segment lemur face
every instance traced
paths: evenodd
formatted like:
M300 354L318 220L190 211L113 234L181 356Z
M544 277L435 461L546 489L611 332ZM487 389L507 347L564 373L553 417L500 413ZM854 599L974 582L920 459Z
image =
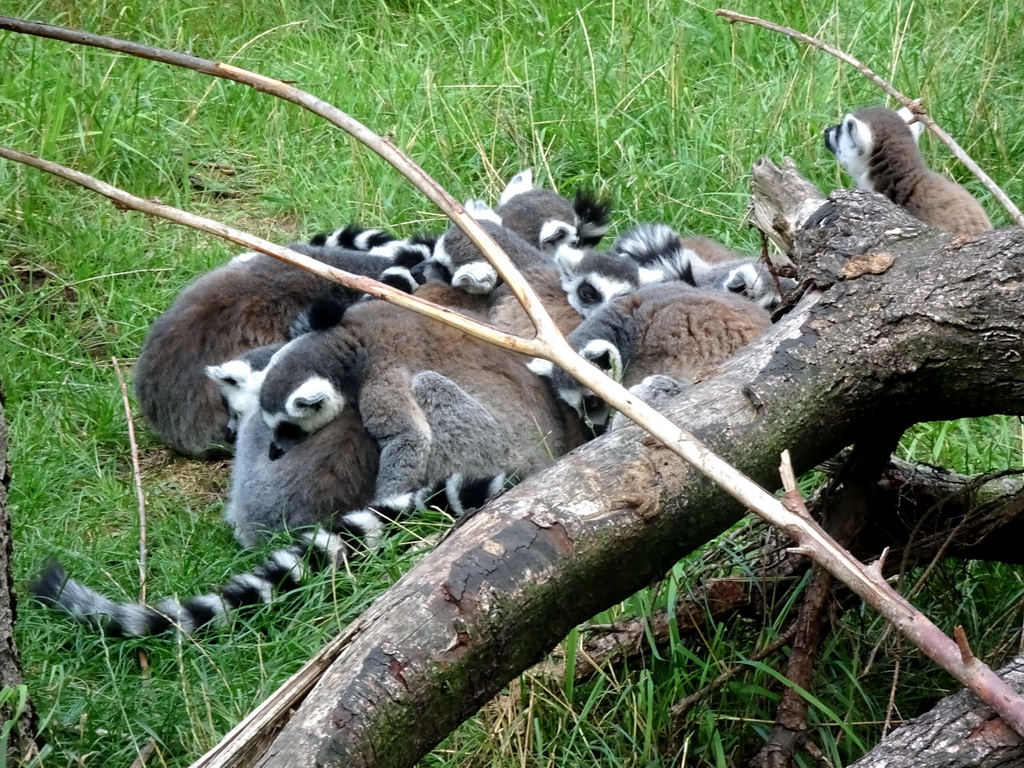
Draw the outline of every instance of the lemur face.
M869 169L868 164L873 148L873 138L870 126L851 114L847 114L840 124L827 128L824 133L826 147L833 153L841 165L852 177L858 188L870 189L868 178Z
M869 177L869 161L879 142L871 125L871 116L875 115L874 120L889 124L890 134L893 121L884 117L876 117L881 112L892 114L889 110L870 109L847 114L840 124L826 128L824 134L825 147L834 154L844 169L850 174L859 189L873 190ZM914 122L915 118L909 109L903 108L896 113L909 128L909 134L916 145L925 127L921 122ZM902 131L896 121L897 131Z
M208 377L218 385L228 416L224 439L227 444L234 444L241 419L248 413L259 406L259 392L265 372L261 370L254 370L246 360L238 359L214 366L207 366L205 370Z
M273 433L269 454L270 460L276 460L304 439L335 419L345 407L345 399L327 379L315 375L309 377L287 395L282 408L278 408L267 402L266 398L261 398L262 417Z

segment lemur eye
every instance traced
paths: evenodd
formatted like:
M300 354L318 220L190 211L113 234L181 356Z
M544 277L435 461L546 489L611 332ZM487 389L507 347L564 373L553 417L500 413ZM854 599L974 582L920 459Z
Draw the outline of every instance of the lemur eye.
M725 285L729 291L733 293L744 293L746 289L746 284L741 281L731 281Z
M589 304L598 303L600 300L600 293L593 285L588 282L584 282L577 288L577 294L582 303Z
M854 129L854 123L853 119L849 119L846 123L845 128L848 133L853 133Z
M592 414L598 413L604 406L604 401L599 396L592 394L583 397L583 408L585 413Z

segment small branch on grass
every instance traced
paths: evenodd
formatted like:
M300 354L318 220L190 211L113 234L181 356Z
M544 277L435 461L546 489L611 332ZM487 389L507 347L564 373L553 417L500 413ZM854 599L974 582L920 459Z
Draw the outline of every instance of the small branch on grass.
M130 768L145 768L146 762L155 750L155 742L153 738L150 738L139 752L135 761L131 764Z
M193 226L402 306L436 318L489 343L554 362L701 472L739 501L797 541L798 546L812 552L815 562L821 564L884 616L923 651L992 706L1017 731L1024 735L1024 702L987 667L963 667L955 643L895 591L834 542L818 524L786 510L775 497L652 408L639 401L576 354L565 341L535 295L505 255L470 215L443 189L388 140L380 137L335 107L282 82L240 68L113 39L0 16L0 28L116 50L234 80L310 109L355 137L393 165L467 233L509 285L537 330L536 338L529 340L501 333L444 309L392 290L372 280L348 274L213 221L137 198L88 176L4 147L0 156L22 162L75 181L129 207L173 220ZM277 710L281 718L287 710Z
M792 685L784 686L776 712L775 726L765 743L750 763L751 768L788 768L795 753L805 744L807 729L806 719L808 703L798 689L809 691L813 682L815 661L828 618L827 605L833 582L832 576L819 566L815 566L795 624L796 630L793 635L792 652L786 665L785 677Z
M882 730L883 738L888 735L892 722L892 717L895 710L895 701L900 669L900 657L896 655L894 663L893 676L888 703L887 704L885 719Z
M134 479L138 504L139 524L139 579L140 583L139 598L140 603L145 603L147 545L146 540L146 518L145 499L142 482L138 448L135 437L129 396L126 384L116 357L111 357L113 365L121 389L127 424Z
M793 637L792 652L786 664L785 678L791 683L783 689L776 711L775 725L765 743L749 764L753 768L788 768L795 753L806 744L808 703L801 691L810 691L814 680L815 660L828 624L827 605L832 592L833 577L819 565L815 565L795 623L797 630ZM829 491L822 495L823 504L819 512L839 544L845 547L857 534L864 492L848 483L837 492ZM780 469L788 509L812 519L798 487L789 452L784 450ZM848 463L855 467L861 463L856 450Z
M688 711L735 677L740 672L750 667L745 663L737 663L728 668L710 683L676 703L670 710L672 721L672 730L677 736L682 733L686 725L685 719ZM794 621L773 641L762 649L751 655L747 661L754 662L760 662L772 655L791 642L798 629L798 621Z
M909 110L947 146L955 157L982 182L985 187L1007 211L1018 226L1024 226L1024 215L1003 191L959 145L956 141L943 130L924 110L921 104L911 99L899 91L856 58L816 38L788 27L778 25L756 17L744 15L725 9L716 9L715 14L733 23L742 22L752 24L790 37L819 49L852 66L883 91Z

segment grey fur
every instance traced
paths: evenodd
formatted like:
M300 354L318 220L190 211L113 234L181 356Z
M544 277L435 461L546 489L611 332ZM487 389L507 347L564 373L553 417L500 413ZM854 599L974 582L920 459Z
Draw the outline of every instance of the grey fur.
M655 374L645 378L639 383L629 388L630 394L652 407L659 410L668 403L686 391L689 385L683 383L669 376ZM609 431L614 431L627 425L632 422L621 413L616 412L612 418L609 427Z
M616 239L608 252L586 251L563 246L554 257L562 273L562 285L575 309L585 316L590 316L606 303L633 292L643 285L677 281L699 288L742 295L765 308L778 307L783 295L797 285L792 279L774 279L768 268L704 237L682 238L665 224L643 224L632 228Z
M698 290L678 281L647 286L604 306L566 338L575 350L628 387L635 385L654 373L669 376L684 384L692 383L711 374L715 367L770 327L770 318L767 312L750 301L724 293ZM598 425L607 424L610 408L568 374L544 361L536 361L530 365L535 372L550 375L553 389L584 418Z
M373 495L378 466L379 449L375 440L366 430L355 407L349 407L324 427L299 442L275 461L269 458L273 432L257 409L242 420L232 474L230 497L223 513L240 544L247 548L256 546L273 533L284 530L296 532L318 526L332 528L335 516L340 511L359 508L369 502Z
M797 284L793 278L774 277L766 264L746 258L710 264L694 257L690 262L694 286L706 290L722 291L747 298L763 308L773 310L781 304L783 297L795 289Z
M512 178L503 192L496 212L505 227L513 231L529 243L549 254L564 245L595 245L608 230L608 203L584 192L579 193L572 202L556 192L534 186L531 169L525 169Z
M824 133L825 144L854 179L858 188L880 193L918 219L941 230L963 234L973 234L991 229L991 223L978 201L962 186L929 169L917 145L917 136L898 112L884 108L868 108L847 115L840 124L827 128Z
M452 285L470 293L491 294L501 283L500 277L477 247L461 229L453 226L441 237L435 249L434 258L450 271L452 278ZM506 253L517 267L521 269L531 265L550 261L540 250L506 227L489 220L479 220L480 225Z
M246 253L202 276L186 287L151 327L135 367L135 390L138 404L148 424L161 440L180 453L192 456L220 455L231 451L225 440L228 418L217 387L205 374L205 367L235 359L251 348L287 341L290 324L300 311L317 299L330 298L349 305L362 294L265 255ZM357 274L377 277L391 260L362 252L300 244L288 246L305 255Z
M496 211L504 226L522 237L526 242L547 252L553 252L563 243L575 244L578 239L576 213L570 201L552 190L534 187L532 181L532 172L525 170L515 176L509 183L502 195L500 204Z

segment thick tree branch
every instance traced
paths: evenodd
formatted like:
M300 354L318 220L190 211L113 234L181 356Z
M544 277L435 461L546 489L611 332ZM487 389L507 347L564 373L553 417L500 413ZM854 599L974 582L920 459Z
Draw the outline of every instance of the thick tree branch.
M528 479L471 519L414 568L352 626L356 635L258 764L278 767L298 755L315 755L322 765L409 765L580 622L663 574L674 562L735 522L744 509L657 444L628 427L564 457L556 467ZM917 421L999 412L1024 413L1024 383L1019 378L1024 297L1017 288L1024 277L1024 230L1010 229L959 240L924 227L877 196L842 190L797 240L797 260L827 290L808 298L758 342L669 407L666 414L702 437L710 447L757 481L774 484L780 447L792 445L795 470L802 473L882 424L905 427ZM895 256L886 274L838 279L851 254L874 255L881 251ZM959 662L959 649L949 640L948 651Z
M714 12L732 23L743 22L755 25L791 37L821 50L852 66L882 90L912 112L916 118L933 132L951 151L954 156L981 181L986 188L1007 211L1018 226L1024 226L1024 215L996 183L991 178L960 146L956 141L939 126L935 122L925 111L920 103L911 99L896 89L872 70L852 56L818 39L788 27L775 24L756 17L748 16L724 9L719 9Z
M901 725L861 759L851 764L850 768L886 768L893 765L902 768L1011 768L1024 764L1024 741L970 692L962 691L944 699L929 712ZM997 672L1016 690L1024 695L1024 656L1019 656Z

